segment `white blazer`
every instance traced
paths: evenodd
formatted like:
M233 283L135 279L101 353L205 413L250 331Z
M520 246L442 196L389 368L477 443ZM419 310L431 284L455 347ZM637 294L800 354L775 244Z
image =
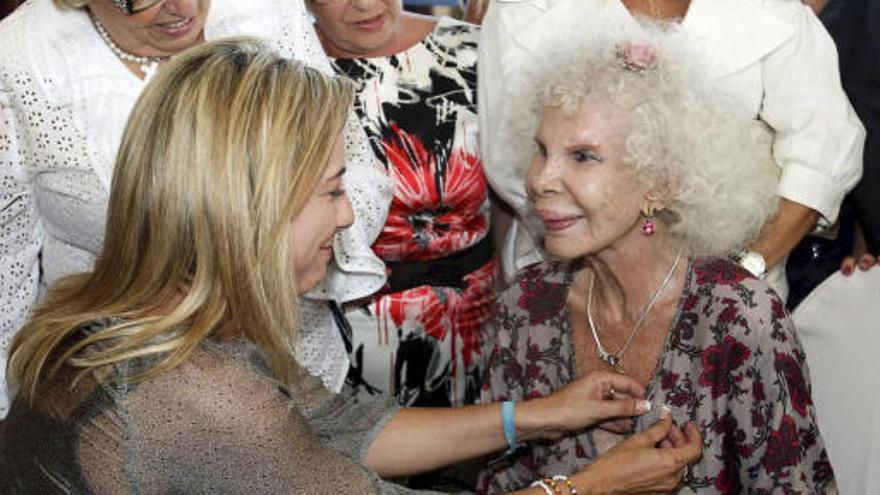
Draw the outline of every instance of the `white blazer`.
M773 155L780 170L778 195L814 209L822 215L821 226L835 222L844 196L860 179L864 131L841 87L835 46L816 16L797 0L692 0L680 28L702 47L707 68L718 83L718 88L735 96L774 131ZM524 161L531 157L511 156L512 145L505 137L505 127L516 120L519 109L506 105L521 86L516 81L523 68L557 43L563 43L603 24L636 23L620 0L493 0L483 23L480 46L479 81L480 124L484 164L489 182L497 194L515 209L520 220L529 215L523 179ZM506 276L511 277L517 269L542 259L533 233L520 221L512 228L501 256ZM775 279L767 280L785 297L784 275L779 269Z

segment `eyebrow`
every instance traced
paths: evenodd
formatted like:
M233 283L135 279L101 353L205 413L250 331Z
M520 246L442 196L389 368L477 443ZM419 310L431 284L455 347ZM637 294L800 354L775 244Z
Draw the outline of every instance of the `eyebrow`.
M340 177L346 172L346 168L344 167L340 169L340 171L333 176L326 179L326 181L330 181L336 179Z

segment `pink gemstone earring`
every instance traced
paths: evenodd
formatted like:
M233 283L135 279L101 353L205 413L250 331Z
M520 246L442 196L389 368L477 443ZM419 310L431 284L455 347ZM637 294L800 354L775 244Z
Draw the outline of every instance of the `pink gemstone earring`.
M652 219L652 217L648 216L643 223L642 228L643 235L648 236L653 235L656 229L656 227Z

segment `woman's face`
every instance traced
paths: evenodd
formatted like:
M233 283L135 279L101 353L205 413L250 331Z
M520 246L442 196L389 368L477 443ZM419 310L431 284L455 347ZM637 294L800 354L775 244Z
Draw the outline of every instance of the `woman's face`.
M344 170L343 138L338 138L326 169L314 193L291 222L291 240L295 274L298 293L302 294L316 286L325 276L328 264L333 256L333 243L335 232L352 224L354 217L352 208L343 188L342 177Z
M536 138L538 151L527 174L526 183L536 213L545 227L545 247L550 254L562 259L572 259L618 247L627 240L642 234L639 225L640 213L649 190L648 186L637 179L631 167L623 164L624 146L627 131L620 119L613 116L612 108L596 99L588 97L575 111L566 111L558 107L545 107Z
M172 56L203 41L203 31L211 0L164 0L141 12L131 15L126 14L119 10L111 0L89 0L87 6L106 29L115 43L126 52L142 56Z
M384 52L393 42L398 31L402 8L399 0L309 0L308 4L316 20L315 26L325 50L329 56L344 58L369 57Z

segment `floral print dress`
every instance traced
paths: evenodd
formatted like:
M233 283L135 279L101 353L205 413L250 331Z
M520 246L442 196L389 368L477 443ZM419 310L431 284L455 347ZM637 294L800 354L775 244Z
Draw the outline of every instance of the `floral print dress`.
M728 260L697 260L691 263L681 298L657 366L646 388L646 399L672 406L674 419L694 421L702 433L705 451L681 493L837 493L834 477L816 421L803 349L781 300L767 285ZM537 264L522 271L515 284L501 295L494 331L487 331L488 375L481 394L484 402L526 399L545 396L574 379L576 366L566 297L572 276L561 265ZM496 493L521 488L545 475L570 474L588 465L599 456L597 429L590 429L549 444L532 445L485 469L480 475L478 493ZM650 420L643 417L634 421L637 432L647 428Z
M476 108L476 53L478 28L444 17L421 42L400 53L386 57L332 60L335 70L356 82L355 111L368 135L375 154L382 162L396 186L386 225L373 245L374 252L389 265L444 259L477 248L487 248L489 224L487 190L478 143ZM366 304L346 305L345 316L350 327L349 345L351 362L349 384L361 391L393 393L406 405L459 405L476 401L479 392L477 379L481 376L479 333L491 309L493 277L497 268L489 250L487 256L469 271L439 284L437 273L431 273L426 284L413 283L401 290L387 289Z

